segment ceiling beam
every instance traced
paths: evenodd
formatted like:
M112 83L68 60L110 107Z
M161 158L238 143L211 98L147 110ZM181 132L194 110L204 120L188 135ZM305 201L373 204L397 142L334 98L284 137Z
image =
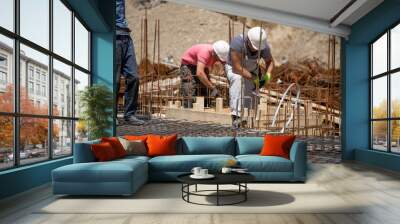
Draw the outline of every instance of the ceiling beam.
M253 6L245 3L241 3L224 0L168 0L172 2L190 5L222 13L247 17L263 21L271 22L286 25L307 29L318 32L330 34L343 37L347 37L350 33L350 27L343 25L338 25L332 28L329 21L313 18L277 10L273 9Z
M369 1L367 0L355 0L351 1L330 20L330 25L331 27L335 27L342 23L365 4Z

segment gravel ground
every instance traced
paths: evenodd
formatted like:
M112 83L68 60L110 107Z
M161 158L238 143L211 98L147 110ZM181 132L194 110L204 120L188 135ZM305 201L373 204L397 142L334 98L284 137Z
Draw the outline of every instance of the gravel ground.
M117 129L117 136L130 135L159 134L161 135L174 134L178 134L178 136L254 136L262 136L267 132L250 129L240 129L235 132L230 126L222 125L211 123L196 121L198 122L184 121L186 120L164 119L155 118L148 121L145 125L139 126L126 123L120 120ZM297 138L308 142L308 160L313 163L341 163L341 147L339 138L335 137L336 138L310 137L300 136Z

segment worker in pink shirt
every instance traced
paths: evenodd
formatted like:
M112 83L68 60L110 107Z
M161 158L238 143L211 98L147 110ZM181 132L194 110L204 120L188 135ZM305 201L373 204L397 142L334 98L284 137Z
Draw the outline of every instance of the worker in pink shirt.
M207 96L207 89L211 89L211 97L215 97L220 94L215 85L210 80L208 73L214 64L218 61L225 63L227 59L229 51L229 44L226 42L221 40L211 44L197 44L189 48L184 54L181 59L180 75L181 79L181 93L184 98L183 104L184 108L192 108L193 100L195 96Z

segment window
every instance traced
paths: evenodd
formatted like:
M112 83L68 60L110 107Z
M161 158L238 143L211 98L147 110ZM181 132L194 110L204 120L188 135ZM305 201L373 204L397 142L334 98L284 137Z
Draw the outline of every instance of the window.
M12 113L14 110L14 77L13 79L14 73L13 69L11 65L12 61L14 48L14 44L12 39L5 36L0 33L0 77L0 112L5 112ZM1 15L3 9L0 9L0 21L3 15ZM1 140L1 135L0 138ZM1 159L0 162L1 164Z
M0 91L5 93L8 82L7 75L7 56L3 54L0 54Z
M7 66L7 56L5 55L0 55L0 68L6 68Z
M14 163L14 152L13 147L14 149L13 140L14 136L13 129L14 129L13 118L12 116L6 116L0 115L0 122L1 126L0 131L0 136L2 137L0 141L0 169L4 169L8 168L13 167Z
M48 120L43 118L22 117L20 120L20 142L19 153L20 161L21 165L46 160L49 158L49 154L48 129ZM37 104L41 104L38 101Z
M371 59L371 144L371 149L396 153L400 153L400 74L400 25L398 25L388 30L370 45Z
M42 92L41 90L42 96L46 97L46 86L43 86L42 84Z
M67 59L71 60L72 36L72 25L71 21L72 17L72 12L59 0L53 0L53 36L54 52Z
M34 83L31 81L29 81L28 84L28 93L30 94L34 94Z
M73 146L77 136L84 140L87 132L84 125L77 127L80 113L73 112L80 109L74 107L79 99L78 93L85 87L90 85L90 32L85 25L66 2L61 0L0 0L0 59L0 170L8 169L70 155L73 151ZM18 88L14 88L17 78ZM18 3L19 7L15 7L14 2ZM6 87L1 89L3 83ZM16 25L13 21L19 21ZM14 91L20 91L16 95ZM19 131L14 133L14 129Z
M40 70L38 69L36 69L36 76L35 76L37 81L40 81Z
M36 95L38 95L39 97L40 93L40 84L36 84Z
M4 72L0 70L0 84L5 85L7 84L7 74Z
M77 18L75 18L75 60L76 64L77 64L86 69L89 69L89 33L87 30Z
M15 30L14 29L13 16L14 18L14 0L1 0L0 11L0 26L11 31Z
M53 98L53 114L58 115L72 117L72 107L71 109L72 101L72 91L65 87L72 84L72 70L71 66L65 64L59 61L54 59L53 62L54 69L53 74L53 89L54 93ZM61 113L60 106L66 106L65 113ZM69 102L65 105L65 96L67 96L71 102Z
M80 92L84 90L89 84L89 74L87 74L78 70L76 70L75 73L75 117L79 117L81 112L81 109L79 105L80 101L79 96L80 98Z
M53 120L53 144L54 148L53 153L53 157L58 157L62 156L69 155L72 153L72 121L70 120L62 120L56 119L58 120Z
M20 0L20 32L21 36L47 49L49 48L49 13L45 13L49 11L49 0L34 0L36 1L28 0Z
M6 92L7 90L7 76L6 72L5 72L1 70L0 71L0 92Z
M34 79L34 70L32 66L29 66L29 72L28 70L29 79L32 80Z

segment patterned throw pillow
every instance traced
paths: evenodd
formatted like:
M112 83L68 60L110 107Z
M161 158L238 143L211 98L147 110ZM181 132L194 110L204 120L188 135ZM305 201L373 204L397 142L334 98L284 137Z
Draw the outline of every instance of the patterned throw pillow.
M126 152L126 155L135 155L146 156L147 154L147 150L145 144L142 140L128 140L124 138L120 138L119 136L119 140L121 143Z

